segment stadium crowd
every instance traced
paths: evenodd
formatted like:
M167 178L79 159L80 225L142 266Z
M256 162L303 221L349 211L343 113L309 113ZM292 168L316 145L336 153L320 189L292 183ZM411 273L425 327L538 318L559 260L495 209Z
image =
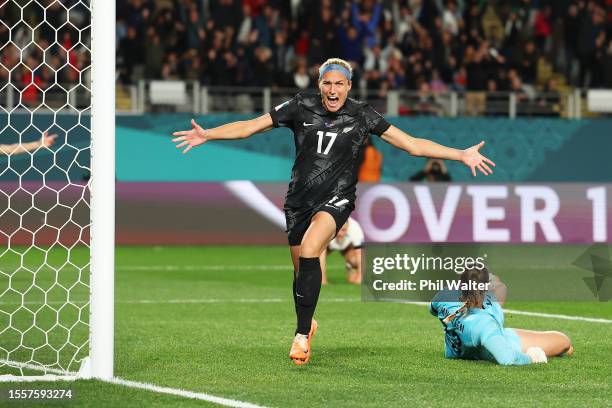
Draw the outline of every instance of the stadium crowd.
M69 98L68 94L71 89L78 88L78 83L89 88L90 78L90 56L89 11L84 3L66 0L39 0L27 3L21 2L23 9L19 7L18 2L4 2L0 7L0 42L2 51L0 55L0 81L4 84L11 82L13 93L13 103L32 106L41 102L45 93L44 101L50 106L61 106L66 104ZM89 92L83 87L79 96L88 96ZM9 88L3 86L2 96L6 95ZM66 10L71 7L71 12ZM3 99L2 103L8 102Z
M612 0L499 0L494 2L477 0L373 0L350 1L314 0L126 0L118 3L118 52L121 82L131 83L140 78L196 79L207 85L309 88L316 85L318 64L329 57L338 56L354 63L358 85L384 93L388 89L406 89L437 93L450 89L474 91L468 103L472 110L480 110L485 102L485 91L516 91L520 98L532 87L555 92L558 86L556 79L538 77L538 63L544 60L571 85L583 87L612 87Z
M332 56L342 57L355 65L355 86L377 92L383 98L389 89L415 90L426 105L432 97L448 90L467 91L465 100L468 113L482 112L490 97L485 91L514 91L519 101L534 98L535 90L556 93L561 82L582 88L612 87L612 0L359 0L122 0L117 3L117 64L119 82L130 85L141 79L175 79L198 80L204 85L237 86L265 86L287 88L311 88L316 86L318 64ZM12 1L0 8L0 41L3 46L0 62L0 80L11 83L20 93L22 104L34 104L40 101L43 93L62 102L68 88L77 83L88 84L89 51L85 46L89 40L87 12L83 5L70 0L40 0L29 3L22 12ZM544 63L551 68L546 76L540 68ZM41 24L43 6L46 10L46 23ZM546 97L540 97L540 103L547 103Z

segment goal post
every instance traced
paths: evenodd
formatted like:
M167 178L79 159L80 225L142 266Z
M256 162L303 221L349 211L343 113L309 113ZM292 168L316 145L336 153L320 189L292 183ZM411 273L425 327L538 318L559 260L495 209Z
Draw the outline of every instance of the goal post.
M91 161L92 172L91 185L91 283L90 348L91 372L83 375L90 374L93 378L108 379L113 378L114 348L114 292L115 196L115 18L116 1L92 0L91 10L92 38L92 80Z
M102 0L5 0L0 5L0 381L21 381L90 378L109 379L113 377L114 349L115 141L115 2ZM54 143L44 143L46 133L58 135Z

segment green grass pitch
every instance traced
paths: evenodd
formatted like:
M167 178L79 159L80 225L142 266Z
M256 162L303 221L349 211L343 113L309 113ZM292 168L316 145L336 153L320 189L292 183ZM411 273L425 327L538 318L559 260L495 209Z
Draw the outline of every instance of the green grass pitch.
M518 367L502 367L486 362L450 361L443 358L443 335L439 322L429 315L425 307L412 304L380 303L361 303L359 288L345 283L342 258L335 254L329 258L329 276L331 284L323 288L316 315L320 329L313 345L313 356L309 365L297 367L287 357L295 325L291 293L291 269L287 247L212 247L125 247L117 249L115 339L115 375L121 378L277 407L294 406L467 406L568 406L611 406L612 324L544 318L506 314L506 326L540 330L560 330L572 337L576 352L572 358L555 358L545 365ZM141 406L210 406L207 402L153 393L95 381L78 381L64 385L74 389L75 401L65 404L70 407ZM537 303L508 303L510 309L612 319L612 303ZM0 384L0 388L60 387L62 383ZM75 287L74 300L84 299L85 291ZM76 309L70 309L64 319L75 319ZM0 298L0 306L6 311L10 303ZM0 406L21 406L16 403L1 401Z

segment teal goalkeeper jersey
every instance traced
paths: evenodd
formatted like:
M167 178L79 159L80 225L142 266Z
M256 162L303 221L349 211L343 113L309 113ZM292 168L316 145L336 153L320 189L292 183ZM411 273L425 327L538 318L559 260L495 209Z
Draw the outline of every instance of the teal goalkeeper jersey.
M443 323L445 335L445 358L454 358L492 361L502 365L524 365L532 363L530 357L521 351L520 340L514 331L510 329L504 329L504 316L503 311L494 294L490 292L486 295L483 304L483 309L470 308L468 313L462 313L446 324L442 321L462 307L463 303L459 301L459 292L442 291L435 296L429 307L430 313L439 319ZM458 301L449 301L455 299Z

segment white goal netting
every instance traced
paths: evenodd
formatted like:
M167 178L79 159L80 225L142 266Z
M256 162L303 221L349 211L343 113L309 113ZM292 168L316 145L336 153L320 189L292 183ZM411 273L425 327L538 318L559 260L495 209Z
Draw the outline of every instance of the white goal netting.
M0 375L20 376L75 373L89 353L90 241L90 202L89 185L90 163L91 54L90 35L91 9L89 0L0 0L0 290Z

